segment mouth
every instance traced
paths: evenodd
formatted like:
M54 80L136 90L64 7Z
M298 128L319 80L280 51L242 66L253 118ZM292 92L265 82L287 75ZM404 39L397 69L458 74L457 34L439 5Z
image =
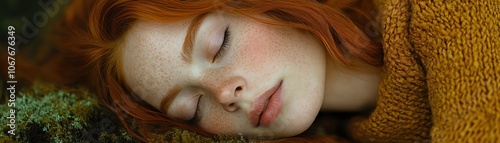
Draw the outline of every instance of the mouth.
M268 127L272 124L279 114L281 110L283 103L282 81L280 81L277 85L267 90L261 95L256 98L253 103L251 110L247 114L251 122L254 127L265 126L263 127Z

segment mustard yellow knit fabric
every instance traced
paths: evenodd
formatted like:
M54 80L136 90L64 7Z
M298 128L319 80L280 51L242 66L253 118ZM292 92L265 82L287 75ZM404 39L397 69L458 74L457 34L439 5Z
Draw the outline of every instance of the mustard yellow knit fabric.
M362 142L439 142L449 143L462 142L500 142L500 0L495 0L387 0L376 3L380 6L379 16L383 38L384 52L385 56L384 60L385 64L379 90L379 97L376 108L368 118L354 121L350 129L352 136Z

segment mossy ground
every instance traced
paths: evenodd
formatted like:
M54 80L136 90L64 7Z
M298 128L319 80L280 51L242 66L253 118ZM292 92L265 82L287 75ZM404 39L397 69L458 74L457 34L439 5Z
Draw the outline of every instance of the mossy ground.
M120 128L113 130L104 130L100 127L103 121L107 120L111 123L120 123L111 121L115 119L110 111L101 106L93 95L83 88L66 88L49 85L36 84L30 88L20 90L17 94L15 103L16 117L16 124L15 136L8 134L9 126L0 126L2 133L0 136L0 142L9 142L13 141L22 142L91 142L100 138L107 138L114 139L107 141L116 142L139 142L131 137L124 129ZM0 107L2 119L6 119L10 112L4 112L10 110L7 105L3 104ZM9 120L0 120L0 125L6 125Z

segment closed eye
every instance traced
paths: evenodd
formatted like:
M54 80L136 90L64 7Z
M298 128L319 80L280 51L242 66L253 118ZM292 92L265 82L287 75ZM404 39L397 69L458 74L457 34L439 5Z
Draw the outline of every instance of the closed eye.
M201 112L200 103L202 95L201 94L198 98L196 110L195 114L192 119L191 119L187 122L195 124L199 122L201 118Z
M222 43L220 48L214 57L215 58L211 61L216 61L214 60L218 59L226 53L229 40L230 36L230 32L229 29L228 31L229 27L227 27L224 33L224 36L223 43Z

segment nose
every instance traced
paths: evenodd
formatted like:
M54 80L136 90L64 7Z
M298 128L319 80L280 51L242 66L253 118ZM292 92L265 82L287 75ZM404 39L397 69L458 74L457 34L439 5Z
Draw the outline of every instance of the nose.
M235 111L239 108L238 105L239 100L244 90L246 90L246 82L244 78L239 76L237 77L233 77L229 79L221 81L222 80L214 80L219 82L217 83L213 83L212 88L213 86L212 92L218 101L226 111L231 112Z

